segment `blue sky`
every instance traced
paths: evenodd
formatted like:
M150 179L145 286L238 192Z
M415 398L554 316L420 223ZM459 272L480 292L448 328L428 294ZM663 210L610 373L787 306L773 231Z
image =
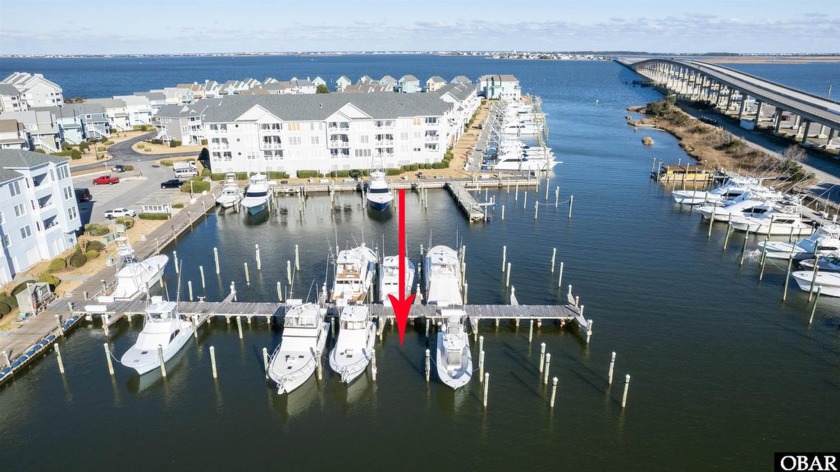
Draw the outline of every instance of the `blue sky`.
M703 0L607 0L411 1L324 0L308 1L260 0L144 0L140 1L100 0L0 0L0 54L58 54L329 51L399 50L537 50L541 51L622 50L668 52L840 53L840 0Z

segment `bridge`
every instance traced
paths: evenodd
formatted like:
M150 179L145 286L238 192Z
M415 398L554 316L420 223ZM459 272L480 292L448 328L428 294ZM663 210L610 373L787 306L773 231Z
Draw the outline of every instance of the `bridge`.
M807 93L742 72L721 66L700 61L658 58L639 60L619 59L618 61L651 81L653 85L675 94L678 98L707 102L723 113L734 113L745 127L771 127L777 135L784 129L789 130L804 146L808 141L823 142L826 148L836 148L839 144L832 142L840 129L840 102Z

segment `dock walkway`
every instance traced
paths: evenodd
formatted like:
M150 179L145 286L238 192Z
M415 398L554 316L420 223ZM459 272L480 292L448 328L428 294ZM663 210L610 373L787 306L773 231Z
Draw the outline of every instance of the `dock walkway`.
M463 183L459 182L450 182L445 186L454 199L457 205L466 215L470 223L480 221L484 221L486 217L485 211L468 191Z

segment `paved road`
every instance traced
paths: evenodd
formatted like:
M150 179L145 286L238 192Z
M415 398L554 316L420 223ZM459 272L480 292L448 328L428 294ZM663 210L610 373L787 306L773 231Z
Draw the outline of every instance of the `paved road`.
M189 156L194 157L198 157L197 152L177 152L165 154L144 154L136 152L132 149L132 145L154 136L152 132L112 145L107 151L113 158L105 163L97 163L73 167L71 170L76 171L94 169L102 167L112 166L116 164L130 164L135 165L140 162L151 161L165 158L176 157L184 157Z
M160 182L174 177L172 169L164 166L160 166L148 161L142 161L134 163L135 171L118 174L111 174L120 176L120 183L112 185L93 186L92 179L109 172L103 171L82 175L73 178L74 188L84 187L89 189L92 195L92 201L79 203L80 216L83 224L108 221L104 218L104 211L115 208L126 207L140 211L139 202L149 197L171 197L179 194L179 189L160 189Z

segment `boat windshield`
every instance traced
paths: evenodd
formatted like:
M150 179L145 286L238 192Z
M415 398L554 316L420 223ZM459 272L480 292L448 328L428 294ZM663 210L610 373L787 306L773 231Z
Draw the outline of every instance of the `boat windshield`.
M452 350L447 350L446 355L446 361L447 365L452 366L461 366L461 349L454 349Z
M267 196L267 192L263 191L264 192L246 192L246 197L263 197Z
M369 193L389 193L389 190L386 188L370 188L368 192Z

